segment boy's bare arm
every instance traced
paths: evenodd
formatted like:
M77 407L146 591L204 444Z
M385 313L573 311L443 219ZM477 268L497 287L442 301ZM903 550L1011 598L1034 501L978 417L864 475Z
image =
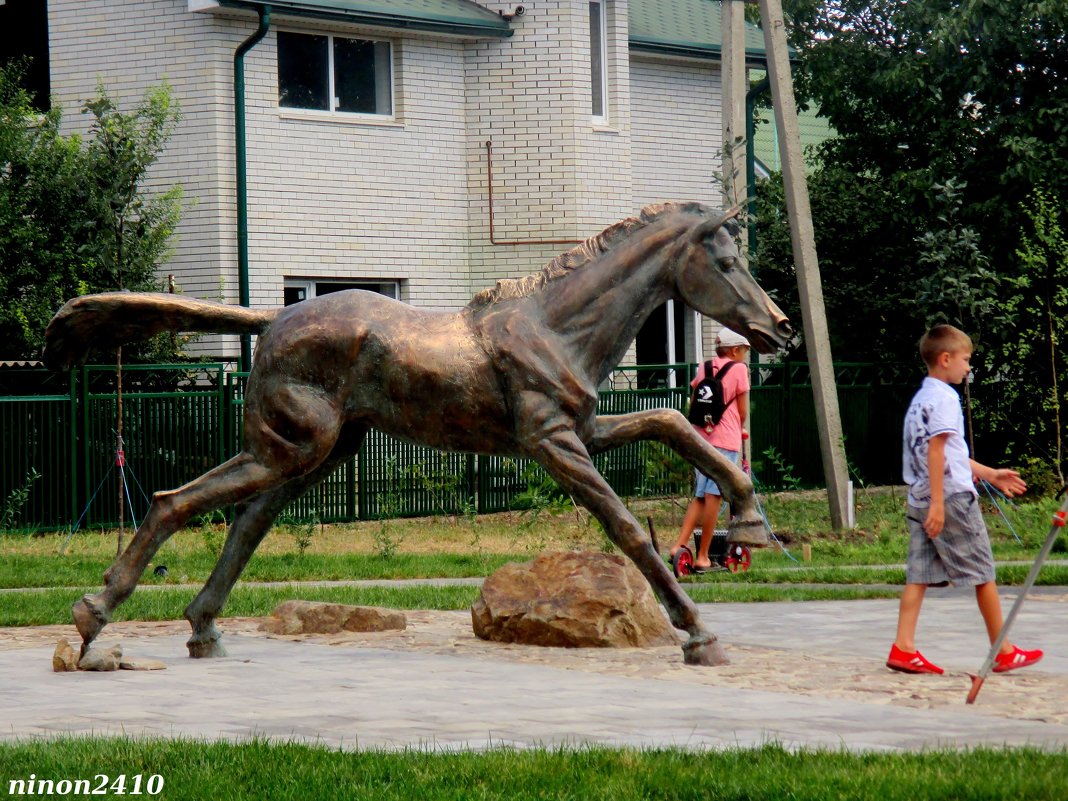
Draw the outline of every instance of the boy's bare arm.
M974 460L969 460L974 480L984 480L994 486L1007 496L1011 497L1024 493L1028 487L1017 471L1007 468L994 468L979 463Z
M949 433L936 435L928 441L928 471L931 494L928 512L923 528L930 538L934 539L940 534L944 526L945 515L944 504L944 469L945 461L944 452Z
M745 430L749 412L749 392L747 391L737 395L737 405L740 421L740 427Z

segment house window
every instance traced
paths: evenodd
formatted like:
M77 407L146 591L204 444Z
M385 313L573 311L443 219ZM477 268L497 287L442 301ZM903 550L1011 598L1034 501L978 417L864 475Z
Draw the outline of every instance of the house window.
M46 0L6 0L0 3L0 64L5 66L10 62L25 60L22 85L30 95L34 108L42 113L50 109L50 84L48 34L48 20Z
M591 109L593 122L605 122L607 118L607 77L606 58L607 50L605 4L602 0L589 1L591 84Z
M357 281L302 279L284 279L284 306L289 306L312 297L318 297L335 292L353 289L375 292L394 299L399 299L399 282L393 281L377 281L373 280Z
M313 35L280 31L278 35L278 80L279 102L280 107L360 114L391 116L393 112L392 61L392 48L389 42L321 35Z

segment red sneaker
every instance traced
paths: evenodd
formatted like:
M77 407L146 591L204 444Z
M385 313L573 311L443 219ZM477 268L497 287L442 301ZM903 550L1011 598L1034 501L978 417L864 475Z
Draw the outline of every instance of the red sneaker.
M888 668L897 671L913 674L930 673L939 675L944 673L942 668L930 662L919 652L906 652L898 648L895 643L892 647L886 664Z
M1032 650L1023 650L1014 645L1014 649L1011 653L1005 654L1000 654L996 657L993 672L1001 673L1032 665L1041 660L1043 656L1043 651L1038 649Z

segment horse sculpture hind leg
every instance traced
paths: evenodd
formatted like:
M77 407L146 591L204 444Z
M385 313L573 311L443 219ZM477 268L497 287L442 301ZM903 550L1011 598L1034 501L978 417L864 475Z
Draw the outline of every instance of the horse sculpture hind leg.
M312 471L258 496L235 517L219 560L201 591L187 607L184 613L192 628L192 634L187 644L190 656L195 658L225 656L225 650L220 643L220 635L215 626L215 621L240 575L257 547L285 506L331 474L338 466L358 452L367 431L366 427L351 425L344 428L336 446L328 458Z
M694 604L677 583L661 557L655 552L650 539L594 466L588 452L576 433L572 431L558 431L540 441L534 453L536 459L561 487L586 506L603 525L608 536L639 568L666 607L673 625L688 632L690 637L683 647L685 663L697 665L721 665L730 662L715 635L702 624Z
M284 386L271 388L284 407L269 406L258 414L246 418L246 451L175 491L156 493L144 520L132 542L105 573L103 590L98 595L86 595L72 607L75 624L83 640L83 653L106 625L114 609L129 597L155 552L173 533L191 518L226 505L241 502L312 470L322 462L333 449L340 426L339 417L334 405L312 392ZM263 423L263 412L270 412L273 419L282 424L287 415L300 414L300 431L305 434L302 442L289 442ZM290 430L297 430L295 426L284 426Z
M72 606L74 621L83 641L82 648L83 653L108 622L114 609L129 597L152 557L161 545L193 516L239 501L279 480L277 474L254 460L250 454L242 453L178 490L155 493L148 512L131 543L104 574L104 589L96 595L86 595Z

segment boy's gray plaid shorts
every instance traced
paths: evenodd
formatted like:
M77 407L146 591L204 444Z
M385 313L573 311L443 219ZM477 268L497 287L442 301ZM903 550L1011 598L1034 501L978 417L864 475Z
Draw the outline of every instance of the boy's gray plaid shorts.
M938 537L931 539L922 528L928 509L907 506L907 516L910 540L906 570L906 581L910 584L943 585L950 581L957 586L974 586L995 580L994 563L989 538L976 495L966 492L953 494L945 499L945 525Z

